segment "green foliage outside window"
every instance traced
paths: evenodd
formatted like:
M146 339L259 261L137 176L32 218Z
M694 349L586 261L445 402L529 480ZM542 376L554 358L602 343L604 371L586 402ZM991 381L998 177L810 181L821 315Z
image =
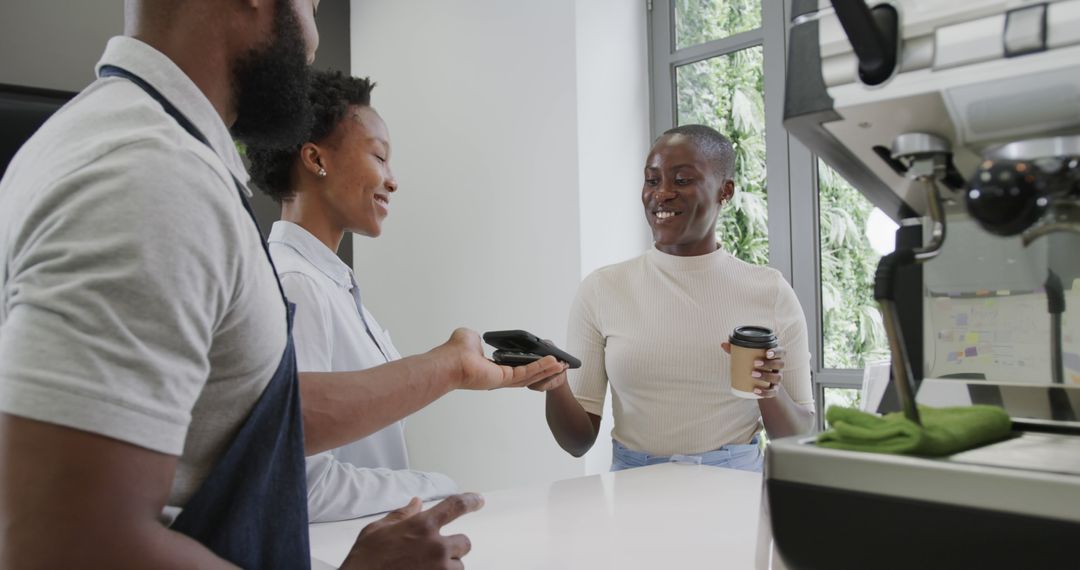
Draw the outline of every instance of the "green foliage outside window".
M713 127L730 138L736 151L735 197L722 213L717 228L717 239L725 250L744 261L757 264L768 264L766 181L763 52L760 46L686 65L677 69L677 124L703 124ZM759 0L676 0L676 30L680 45L693 45L729 35L729 31L742 31L761 27L761 8Z
M675 0L675 26L677 47L681 49L761 27L762 23L762 16L761 0Z
M824 364L825 368L860 369L868 362L888 358L888 349L880 312L873 296L873 279L880 256L871 247L866 234L867 218L874 207L860 193L820 160L818 173L820 225L821 290L824 340Z
M826 387L824 389L824 401L821 406L822 411L828 410L831 406L836 406L852 408L859 408L861 400L861 390L857 389ZM828 421L824 421L825 428L829 427Z
M722 213L717 228L717 238L726 251L747 262L758 264L768 264L766 161L764 102L764 83L761 47L756 47L682 66L677 71L678 124L703 124L713 127L730 138L736 151L735 179L736 195Z

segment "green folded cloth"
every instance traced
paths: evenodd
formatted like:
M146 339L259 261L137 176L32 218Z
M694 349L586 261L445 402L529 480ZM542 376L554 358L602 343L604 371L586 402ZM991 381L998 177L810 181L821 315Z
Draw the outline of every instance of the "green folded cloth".
M1004 410L995 406L976 405L965 407L935 408L919 406L922 427L907 419L899 412L879 416L851 408L834 406L827 409L826 417L831 427L817 437L817 444L823 447L855 451L928 456L945 456L1000 440L1008 436L1011 430L1011 420Z

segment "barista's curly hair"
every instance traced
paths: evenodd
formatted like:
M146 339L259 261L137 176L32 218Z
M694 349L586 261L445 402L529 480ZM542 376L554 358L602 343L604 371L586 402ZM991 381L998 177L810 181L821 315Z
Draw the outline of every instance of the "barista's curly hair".
M349 105L370 106L370 95L375 85L369 78L358 78L349 76L337 71L313 71L309 96L313 113L310 131L304 141L318 143L328 137L345 117ZM299 154L302 143L288 148L249 146L245 149L252 180L256 186L279 203L293 195L292 167Z

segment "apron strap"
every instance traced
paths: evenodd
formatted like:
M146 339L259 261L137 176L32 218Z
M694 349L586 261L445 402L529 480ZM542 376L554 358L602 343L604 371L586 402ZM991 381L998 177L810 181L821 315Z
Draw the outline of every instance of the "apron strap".
M196 540L223 558L245 568L302 570L310 567L302 412L295 355L291 332L293 305L286 299L268 250L241 182L233 177L239 196L255 227L286 307L287 327L286 345L277 369L245 420L222 451L209 473L170 527ZM121 77L132 81L154 99L195 139L210 147L206 138L187 117L149 83L132 73L114 66L103 66L99 75Z
M126 79L137 85L162 106L165 112L171 117L191 136L212 150L214 150L206 136L168 99L150 84L140 77L125 69L114 65L102 65L99 70L99 76L104 77L118 77ZM247 198L244 184L230 172L244 208L253 223L260 238L260 242L273 271L277 285L283 301L287 308L289 303L280 282L277 271L266 242L262 237L262 232L250 202Z

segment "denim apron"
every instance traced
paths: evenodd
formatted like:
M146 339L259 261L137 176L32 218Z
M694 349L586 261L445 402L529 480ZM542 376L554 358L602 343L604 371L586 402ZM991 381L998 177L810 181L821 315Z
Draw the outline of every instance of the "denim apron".
M279 365L248 417L209 474L172 524L171 529L193 538L221 557L244 569L310 569L303 431L297 369L291 332L295 306L287 301L279 281L278 286L287 309L287 344ZM113 66L102 66L101 77L121 77L132 81L158 102L190 135L208 146L209 142L190 120L149 83L129 71ZM258 225L240 182L234 179L241 201L258 229ZM264 241L263 248L273 269L273 264Z
M670 462L685 464L703 465L750 471L762 472L763 466L763 455L757 434L750 443L725 445L716 450L706 452L699 455L684 455L656 456L630 449L615 439L612 439L613 453L611 471L616 471Z

